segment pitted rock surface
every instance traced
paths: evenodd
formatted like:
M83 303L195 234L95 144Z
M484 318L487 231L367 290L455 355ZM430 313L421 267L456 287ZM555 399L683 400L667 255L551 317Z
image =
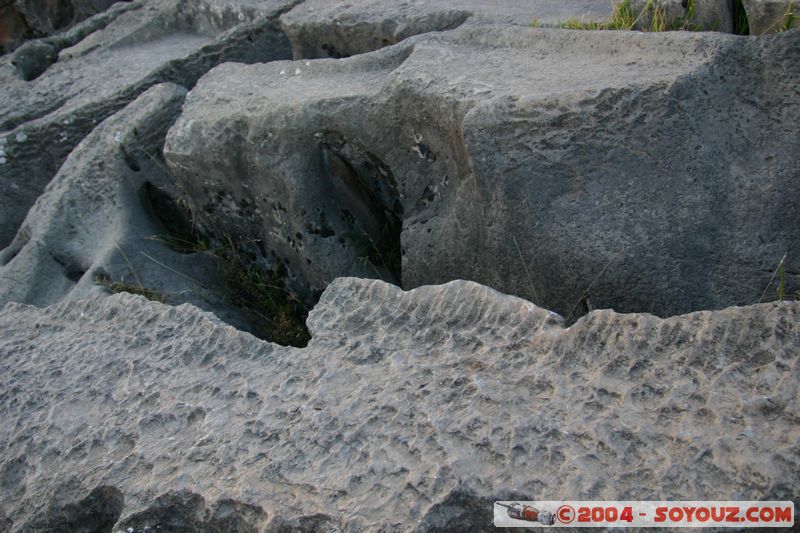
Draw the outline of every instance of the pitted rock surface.
M96 31L76 36L77 42L63 49L52 43L73 41L72 37L59 40L54 38L36 45L58 55L57 59L31 81L19 78L19 69L12 64L13 56L0 57L0 180L5 185L0 192L0 248L10 242L26 213L71 151L100 122L129 103L152 85L169 81L191 89L200 76L217 64L227 61L252 62L291 58L290 44L278 25L277 17L296 4L297 0L272 0L255 4L242 0L213 0L194 2L183 0L139 0L123 6L117 16L107 17Z
M338 531L418 530L433 531L491 530L492 499L794 499L800 478L799 303L775 303L668 318L594 311L567 329L557 315L475 283L461 281L404 292L381 281L338 278L327 290L308 320L315 337L306 349L284 348L257 340L188 305L174 308L128 295L60 303L44 309L8 303L0 314L0 407L5 422L0 428L1 510L13 523L12 531L44 530L56 520L117 519L117 529L167 526L172 531L219 531L234 524L243 531L302 529Z
M648 312L662 316L757 302L784 253L790 273L800 271L800 239L793 207L798 203L800 98L798 30L756 39L715 33L578 31L466 24L453 31L413 37L397 45L347 59L221 65L208 73L188 96L184 112L169 132L164 155L186 192L199 221L258 241L289 266L296 288L313 298L336 276L377 277L410 287L470 278L529 299L572 320L593 308L612 308L622 312ZM800 289L797 276L787 277L787 295Z
M459 0L444 2L433 0L355 0L343 4L324 0L306 0L281 17L283 27L292 42L295 59L327 57L344 57L376 50L414 35L453 29L468 21L472 23L499 23L525 27L533 24L554 25L571 20L586 22L604 22L613 14L614 3L591 0L508 0L501 2L490 0Z

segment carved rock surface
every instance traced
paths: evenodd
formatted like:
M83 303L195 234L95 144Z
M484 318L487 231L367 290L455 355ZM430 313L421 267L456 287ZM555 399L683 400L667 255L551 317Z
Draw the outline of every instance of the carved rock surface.
M115 11L115 16L102 18L104 27L82 37L78 42L63 49L56 45L58 60L31 81L20 79L10 56L0 57L0 181L4 185L0 193L0 247L9 243L28 210L70 152L98 123L126 105L151 86L163 82L174 82L190 89L199 77L215 65L225 61L252 62L291 57L290 44L279 27L276 17L295 4L297 0L273 0L256 4L242 0L189 1L185 0L138 0ZM54 39L47 42L68 43L71 39Z
M405 288L457 279L473 279L527 298L573 319L592 307L666 315L757 302L783 254L788 253L790 272L800 271L800 238L794 206L800 202L798 154L800 114L800 50L797 31L756 39L713 33L678 32L660 33L568 31L466 23L451 32L414 37L392 47L348 59L222 65L204 76L188 97L183 114L169 133L164 155L187 192L200 219L256 239L290 266L296 282L313 294L340 275L376 276L400 281ZM787 295L799 289L796 277L788 277Z
M282 531L287 528L320 531L490 531L492 499L796 499L800 434L800 303L776 303L668 318L595 311L565 330L561 318L528 302L470 282L459 281L404 292L381 281L336 279L308 319L315 337L306 349L284 348L257 340L188 305L174 308L129 295L64 302L43 309L8 303L0 313L0 481L0 512L13 522L12 531L43 531L90 516L102 524L117 519L116 529L157 527L171 531Z

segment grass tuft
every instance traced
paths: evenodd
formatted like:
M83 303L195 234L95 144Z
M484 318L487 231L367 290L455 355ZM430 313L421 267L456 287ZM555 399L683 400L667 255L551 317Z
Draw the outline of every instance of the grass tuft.
M287 273L284 267L278 262L269 272L248 260L240 250L240 246L229 234L223 238L223 246L211 251L219 263L225 289L224 297L232 306L242 309L251 316L254 333L260 337L284 345L303 347L309 342L310 335L305 325L308 310L298 297L288 289L285 282Z
M747 16L747 13L742 0L734 0L733 3L734 30L734 34L741 35L749 35L750 33L749 20Z
M139 284L126 283L123 281L114 281L106 274L97 274L95 277L95 283L104 287L114 294L123 293L129 293L143 296L149 300L164 303L166 302L166 296L162 293L158 291L144 287Z
M786 263L788 254L784 254L773 272L767 285L763 291L757 303L764 301L767 294L774 281L775 281L777 277L776 293L775 301L792 300L792 295L788 298L786 292L787 279L786 278ZM800 300L800 291L797 291L793 296L794 300Z
M648 32L657 32L683 30L698 30L693 21L695 14L695 7L694 0L688 0L684 16L679 19L670 21L667 16L666 10L655 0L648 0L644 7L637 11L629 0L624 0L615 6L614 12L609 20L605 22L583 22L578 19L570 19L559 24L559 28L577 30L601 30L628 31L636 29Z
M787 31L793 28L795 25L796 20L798 20L798 15L795 14L794 2L793 0L788 3L787 9L779 28L777 31L780 32Z

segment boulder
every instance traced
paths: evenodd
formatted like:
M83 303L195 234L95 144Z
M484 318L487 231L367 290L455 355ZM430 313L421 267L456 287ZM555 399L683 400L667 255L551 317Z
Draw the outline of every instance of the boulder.
M114 16L101 18L104 27L85 35L75 45L72 38L49 40L57 43L58 59L31 81L20 79L10 57L0 58L0 147L4 151L0 160L0 181L4 185L0 193L0 247L7 245L30 207L71 151L98 123L123 107L152 85L169 81L190 88L200 76L213 66L225 61L255 62L291 57L290 46L276 18L293 4L294 0L272 0L255 4L244 0L214 0L199 2L179 0L138 0L114 11Z
M800 108L797 31L753 40L716 33L677 32L657 33L575 31L465 23L454 31L413 37L397 45L353 58L220 66L205 75L188 97L182 116L169 132L164 153L201 225L247 237L290 266L293 283L312 300L335 276L354 275L393 280L406 288L470 278L528 299L573 319L594 307L666 315L759 302L783 254L788 254L787 273L800 271L800 238L793 206L800 202L798 167ZM788 275L786 295L799 289L797 276Z
M800 13L798 13L799 6L792 0L743 0L743 4L745 8L751 33L753 35L762 35L787 29L800 26Z
M602 2L594 0L507 0L499 3L492 0L459 0L444 2L433 0L417 0L402 2L387 0L356 0L341 4L324 0L306 0L281 17L282 25L292 44L295 59L323 58L341 58L376 50L385 46L397 43L410 36L453 29L466 22L529 26L556 27L568 23L574 25L609 22L616 6L622 0ZM695 0L690 10L685 0L634 0L628 0L632 10L636 15L635 28L646 29L652 26L652 8L657 7L667 27L678 26L694 30L733 31L733 10L729 0Z
M130 295L62 302L44 309L10 303L0 313L0 414L0 517L6 514L10 531L50 531L96 524L104 530L166 531L491 531L493 499L797 500L800 391L796 376L800 359L800 302L780 302L660 319L650 315L594 311L566 330L562 318L528 302L464 280L404 292L380 281L336 279L308 319L314 338L306 349L285 348L258 340L189 305L171 307Z
M15 6L19 13L24 17L26 24L35 35L43 36L52 34L68 27L95 14L105 10L119 0L15 0Z
M75 149L28 213L13 241L0 254L0 306L9 301L45 306L59 301L103 294L109 290L134 292L174 305L190 302L245 330L259 331L253 324L251 313L231 304L220 258L193 233L184 209L172 199L180 197L177 185L161 157L166 132L180 112L186 90L174 84L160 84L150 88L130 104L98 125Z
M120 15L127 11L139 8L139 4L134 3L118 2L113 7L53 36L28 41L15 50L10 60L11 64L15 67L20 78L26 81L30 81L36 78L46 71L58 58L60 51L75 45L91 34L104 28Z
M306 0L281 17L281 23L292 44L295 59L332 57L339 58L376 50L417 34L449 30L459 26L467 20L525 26L538 25L553 26L571 19L583 22L603 22L613 14L613 2L598 2L594 0L508 0L499 3L492 0L453 0L446 2L434 0L416 0L401 2L390 0L355 0L343 4L324 0Z

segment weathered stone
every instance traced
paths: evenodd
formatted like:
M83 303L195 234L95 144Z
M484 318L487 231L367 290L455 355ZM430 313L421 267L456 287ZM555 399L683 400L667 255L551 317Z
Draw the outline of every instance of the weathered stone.
M129 295L65 302L43 309L9 303L0 313L0 412L0 505L17 532L58 517L81 517L81 505L120 517L115 528L212 532L215 518L226 517L242 531L490 531L494 499L796 499L800 458L800 302L774 303L668 318L594 311L566 330L561 318L525 301L464 280L407 292L378 281L339 279L328 288L308 321L315 335L307 349L284 348L255 339L188 305L174 308Z
M21 78L26 81L34 79L46 71L46 69L56 61L58 57L58 49L52 44L42 40L34 40L26 43L19 47L14 53L12 63L16 68Z
M183 115L169 133L164 153L202 222L261 242L269 252L289 263L296 282L311 296L340 274L398 279L407 287L471 278L525 297L574 319L590 307L669 314L758 302L781 257L788 252L790 272L800 271L800 234L792 206L800 202L797 190L800 108L797 32L750 40L717 33L673 32L655 34L555 30L465 24L452 32L415 37L393 47L350 59L285 62L248 66L228 64L212 70L189 95ZM799 289L796 277L788 277L787 295ZM398 241L402 241L402 268L396 268Z
M800 26L800 13L798 13L799 5L792 0L743 0L749 24L751 35L762 35L787 29Z
M0 0L0 53L4 53L14 49L26 39L29 35L29 30L22 15L19 13L14 4L14 0Z
M161 494L147 509L127 517L119 526L119 530L146 533L152 531L168 531L172 533L224 533L228 532L247 533L260 533L268 519L267 515L259 506L246 504L232 499L221 499L210 509L206 508L204 498L185 489Z
M294 4L297 0L274 0L255 4L245 1L188 2L183 0L139 0L126 7L126 11L112 18L103 29L92 33L73 46L61 50L57 61L33 81L20 80L9 58L0 58L0 131L3 141L4 156L0 161L0 181L4 185L0 193L0 246L4 246L11 240L27 211L74 147L101 121L123 107L152 85L163 82L173 82L190 88L199 77L214 65L226 61L256 62L291 57L290 44L278 26L277 17Z
M21 79L29 81L39 76L57 60L61 50L75 45L91 34L104 28L124 12L141 7L135 3L118 2L113 7L85 20L65 31L52 36L30 41L19 47L11 57L11 64L15 66Z
M295 59L335 57L339 58L376 50L387 45L394 44L410 36L430 32L453 29L468 20L526 26L536 25L551 26L570 20L585 22L603 22L613 14L613 3L590 0L507 0L501 3L491 0L459 0L444 2L437 0L416 0L401 2L390 0L355 0L344 4L325 0L307 0L280 18L283 26L292 43Z
M60 502L65 495L56 494L43 513L38 514L30 523L26 524L25 531L29 532L42 533L74 531L85 532L97 532L110 531L119 519L120 514L124 508L124 496L117 488L106 486L99 486L93 490L84 498L79 501Z
M24 18L29 28L37 35L48 35L65 28L91 15L106 9L117 0L74 1L70 0L16 0L15 5Z
M178 252L167 245L178 227L184 236L191 233L190 223L172 199L180 196L176 184L160 157L167 130L180 112L186 90L173 84L161 84L151 88L126 107L102 123L79 144L29 212L14 240L0 254L0 306L9 301L45 306L59 301L106 293L108 284L143 291L174 305L189 302L215 313L223 319L244 329L249 329L247 315L228 304L218 259L186 242Z
M372 51L401 41L409 36L452 29L466 22L505 24L528 26L556 27L564 23L602 23L610 20L619 1L599 2L595 0L509 0L499 3L492 0L460 0L444 2L433 0L417 0L402 2L387 0L355 0L343 4L324 0L307 0L280 18L282 24L292 43L295 59L323 58L330 57L339 58ZM642 29L652 26L651 6L657 6L667 27L684 21L687 29L733 32L732 6L728 0L694 0L692 11L687 10L687 0L631 0L631 6L638 15L635 27Z
M5 52L13 50L28 38L48 36L68 28L94 15L105 11L115 3L130 2L130 0L0 0L0 52Z

